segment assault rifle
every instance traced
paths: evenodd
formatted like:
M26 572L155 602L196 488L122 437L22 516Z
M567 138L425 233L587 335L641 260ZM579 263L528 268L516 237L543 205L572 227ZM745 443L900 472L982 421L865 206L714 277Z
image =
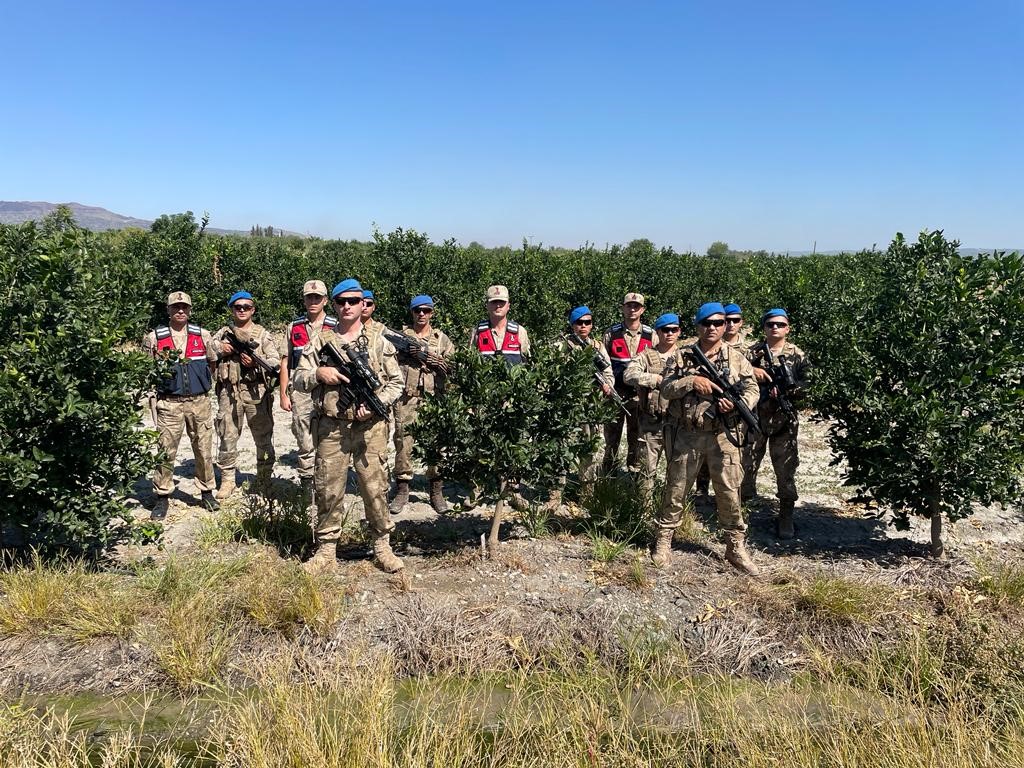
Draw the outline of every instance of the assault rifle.
M352 406L357 409L360 404L365 404L373 413L382 418L387 418L388 409L376 394L376 390L382 387L381 381L369 367L364 343L359 353L350 346L342 352L331 342L327 342L320 350L321 363L337 369L349 382L341 388L340 405L343 410Z
M398 353L408 359L423 363L437 372L446 375L451 371L447 362L440 356L430 352L428 344L424 341L411 337L406 334L389 331L384 331L383 337L392 343Z
M277 383L280 375L280 366L279 362L275 364L270 363L257 354L259 344L254 340L243 341L233 331L229 330L223 335L223 340L228 342L236 354L240 355L244 353L250 356L272 384Z
M762 391L762 401L771 397L770 392L773 386L777 393L774 398L785 415L790 419L796 418L796 410L792 402L790 393L797 386L792 369L784 355L779 355L777 359L766 344L764 348L766 368L772 380Z
M751 433L760 434L761 430L757 418L745 403L737 385L728 383L728 370L723 374L715 367L700 348L699 343L695 343L689 348L697 361L700 374L713 382L721 391L714 396L728 399L734 406L738 414L747 425Z
M598 350L594 350L593 355L593 362L595 369L594 377L599 386L604 387L605 383L602 374L611 367L610 363L603 358ZM609 397L628 417L630 414L621 396L615 390L613 385ZM581 349L587 348L589 345L576 334L572 334L569 341Z

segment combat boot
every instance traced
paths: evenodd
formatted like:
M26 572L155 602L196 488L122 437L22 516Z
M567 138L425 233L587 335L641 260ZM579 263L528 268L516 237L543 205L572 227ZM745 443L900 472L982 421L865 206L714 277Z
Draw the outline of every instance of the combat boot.
M400 513L408 503L410 496L410 480L400 480L397 481L395 494L389 508L390 513L396 515Z
M313 500L314 490L314 483L312 477L300 477L300 497L303 508L306 508L310 506Z
M793 516L794 514L794 501L790 500L780 500L777 522L777 536L781 539L793 539L795 534Z
M517 511L527 511L530 507L529 502L521 492L517 489L511 493L507 501L513 509Z
M234 491L236 487L236 470L232 468L222 470L221 483L215 495L217 500L223 500L228 498Z
M331 541L327 541L319 544L311 557L303 564L303 568L309 572L320 571L332 571L336 569L338 564L337 557L337 542Z
M401 559L394 554L390 545L390 537L387 533L376 538L373 543L373 547L374 559L377 565L386 573L395 573L403 569L404 565Z
M726 531L725 536L726 548L725 553L725 559L738 570L748 575L756 577L761 573L751 558L745 546L745 533L741 531Z
M549 499L544 508L548 512L554 512L561 506L563 494L562 489L555 489L550 492Z
M151 511L150 519L156 521L160 521L165 519L168 513L169 507L169 500L167 496L159 496L156 501Z
M204 490L201 494L201 505L210 511L215 511L220 508L220 504L216 499L212 491Z
M448 512L448 505L443 494L443 481L439 478L434 478L430 480L430 503L435 512L439 514L444 514Z
M667 567L671 561L672 542L674 534L674 530L669 528L658 528L651 556L653 562L657 567L662 568Z

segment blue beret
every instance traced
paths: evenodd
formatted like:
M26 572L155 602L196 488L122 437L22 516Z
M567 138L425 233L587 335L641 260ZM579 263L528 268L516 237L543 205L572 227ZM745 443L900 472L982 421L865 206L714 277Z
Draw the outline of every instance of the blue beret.
M589 307L585 306L578 306L572 310L569 316L569 323L573 324L586 315L593 315Z
M726 315L737 315L742 314L741 307L737 304L731 303L724 306L724 310Z
M425 306L434 307L434 301L430 295L417 295L411 300L409 308L411 310L421 306Z
M363 289L363 299L374 299L375 297L373 291L369 289Z
M245 291L238 291L231 295L227 302L227 306L230 307L236 302L241 299L248 299L253 300L253 296L249 292Z
M665 313L658 317L654 323L654 327L656 330L670 325L680 325L680 321L678 315L674 313Z
M700 306L694 318L694 323L698 324L709 317L716 314L720 314L724 315L726 312L725 307L719 302L708 302Z
M762 315L761 322L762 325L769 319L773 317L778 317L780 316L789 319L788 314L784 308L774 308L768 310Z
M332 299L345 292L359 291L361 293L363 289L358 280L352 278L348 278L335 285L332 291L331 296Z

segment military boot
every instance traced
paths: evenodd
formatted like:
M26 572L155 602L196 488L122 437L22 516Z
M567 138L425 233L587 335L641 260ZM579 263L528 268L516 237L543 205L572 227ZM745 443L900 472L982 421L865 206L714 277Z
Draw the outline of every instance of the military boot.
M779 511L777 522L777 536L781 539L793 539L795 534L793 517L794 511L794 501L790 500L780 500Z
M548 512L554 512L561 506L563 494L562 489L555 489L550 492L549 499L546 504L544 509Z
M306 508L310 506L313 500L314 490L314 482L312 477L300 477L300 497L303 508Z
M750 576L759 576L760 572L747 551L745 544L745 533L741 531L726 531L725 537L726 548L725 553L725 559L738 570Z
M389 509L391 514L399 514L409 502L410 494L410 480L397 480L395 494L390 504Z
M150 519L156 521L160 521L165 519L168 513L169 507L169 500L167 496L159 496L156 501L151 511Z
M376 538L373 543L373 547L374 559L377 565L386 573L394 573L403 569L404 565L401 559L394 554L390 545L390 536L385 534Z
M212 491L205 490L201 492L201 505L210 511L215 511L219 509L220 505Z
M216 499L220 500L227 499L234 491L236 487L236 470L232 468L222 470L221 483L216 493Z
M314 553L303 565L304 569L311 572L318 571L332 571L336 569L338 564L337 555L337 542L331 541L326 541L318 544Z
M658 568L663 568L669 565L671 561L672 539L673 541L674 530L669 528L658 528L651 556L653 562Z
M515 489L508 499L508 503L517 511L527 511L530 507L529 502L521 492L520 490Z
M444 514L448 512L448 505L443 494L443 481L439 478L434 478L430 480L430 503L433 509L439 514Z

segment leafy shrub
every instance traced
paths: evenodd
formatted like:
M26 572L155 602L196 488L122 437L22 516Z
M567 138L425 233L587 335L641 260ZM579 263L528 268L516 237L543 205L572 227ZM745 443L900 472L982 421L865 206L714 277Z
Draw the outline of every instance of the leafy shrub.
M95 553L123 534L130 519L121 502L129 485L153 466L152 434L139 430L137 402L154 373L153 361L140 351L125 348L124 343L142 325L149 299L137 290L151 281L150 267L119 252L108 242L73 226L65 210L54 215L39 228L34 224L0 227L0 358L0 545L25 544L51 555L56 552Z

